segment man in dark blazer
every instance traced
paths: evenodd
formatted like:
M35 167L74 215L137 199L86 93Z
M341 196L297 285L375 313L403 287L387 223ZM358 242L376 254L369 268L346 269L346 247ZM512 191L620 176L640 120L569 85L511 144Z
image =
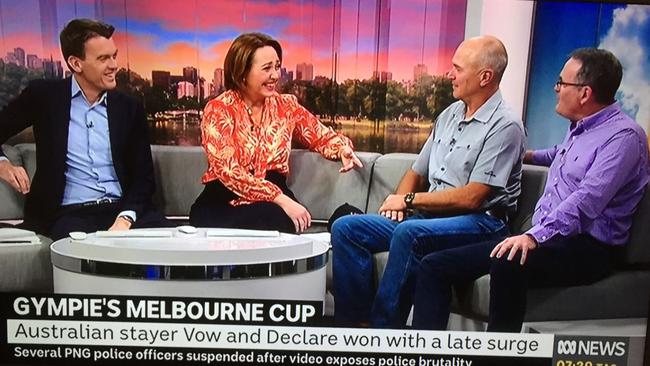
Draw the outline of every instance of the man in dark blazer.
M31 183L24 169L9 162L0 148L0 177L26 196L23 227L39 232L56 240L66 236L72 231L126 230L132 227L167 226L167 222L152 204L151 198L155 187L150 146L148 141L146 119L142 104L134 99L116 91L117 49L112 38L114 28L110 25L89 19L75 19L66 25L60 36L62 53L73 76L62 80L34 80L11 102L0 112L0 144L29 126L33 126L36 149L37 170Z

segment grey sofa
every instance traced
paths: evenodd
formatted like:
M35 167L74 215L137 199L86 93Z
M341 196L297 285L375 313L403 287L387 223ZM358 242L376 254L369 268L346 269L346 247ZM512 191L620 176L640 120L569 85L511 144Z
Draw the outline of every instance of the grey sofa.
M646 194L636 215L630 242L626 249L624 262L616 273L605 279L588 286L530 290L526 317L526 321L568 320L647 317L650 290L650 246L647 242L650 237L650 194ZM417 155L397 153L384 155L364 152L358 154L365 167L345 174L338 173L339 163L324 160L317 154L303 150L294 150L291 155L291 172L289 185L299 199L310 211L316 223L316 230L324 230L324 224L337 206L346 202L370 212L376 212L386 195L392 192L405 172L412 164ZM167 216L182 218L187 217L191 205L202 189L200 179L207 165L202 148L197 147L152 146L156 180L158 184L155 200ZM48 245L50 241L44 240L44 245L26 248L18 247L0 248L0 291L51 291L52 284ZM524 165L522 192L516 217L510 222L511 232L518 233L529 228L535 203L542 194L546 178L546 168ZM487 318L489 299L489 276L484 276L468 286L456 289L454 312L466 318L481 321ZM22 217L22 197L2 182L0 186L0 220L16 220ZM32 177L35 169L35 149L33 143L2 147L14 163L23 165ZM387 258L387 252L375 255L376 281L381 277ZM327 281L332 282L330 273Z

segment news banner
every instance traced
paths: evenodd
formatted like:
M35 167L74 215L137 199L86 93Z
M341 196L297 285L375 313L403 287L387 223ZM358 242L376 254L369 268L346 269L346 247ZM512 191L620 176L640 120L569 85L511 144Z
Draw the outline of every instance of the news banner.
M322 302L295 301L115 296L58 295L3 293L1 297L0 365L129 365L154 364L231 365L235 364L260 365L476 366L485 365L618 366L628 365L629 338L560 336L549 334L398 330L332 327L322 315Z

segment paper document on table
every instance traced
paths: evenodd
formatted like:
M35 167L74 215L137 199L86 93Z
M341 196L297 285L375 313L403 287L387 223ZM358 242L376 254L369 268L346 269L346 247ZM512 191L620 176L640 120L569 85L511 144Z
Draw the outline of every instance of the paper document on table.
M171 231L161 230L127 230L123 231L97 231L96 234L97 237L108 238L169 238L173 236L173 234Z
M206 237L279 237L280 235L279 231L267 230L259 230L237 229L222 228L220 229L211 229L206 232Z
M18 245L37 244L41 244L41 240L35 233L31 231L14 228L0 228L0 244L7 245Z

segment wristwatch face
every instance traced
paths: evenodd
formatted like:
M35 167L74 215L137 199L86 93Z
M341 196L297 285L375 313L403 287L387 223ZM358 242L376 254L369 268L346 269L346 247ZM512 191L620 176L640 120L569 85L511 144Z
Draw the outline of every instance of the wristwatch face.
M405 195L404 199L405 205L406 203L407 208L412 208L412 204L414 199L415 194L412 192L410 192Z

